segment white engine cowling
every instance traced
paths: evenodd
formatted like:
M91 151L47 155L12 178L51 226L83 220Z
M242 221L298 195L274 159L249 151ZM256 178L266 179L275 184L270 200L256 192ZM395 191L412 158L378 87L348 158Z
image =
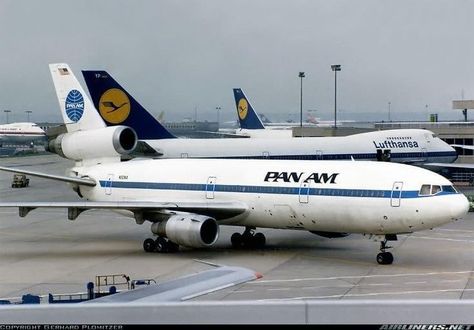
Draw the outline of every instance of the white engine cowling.
M49 151L56 153L62 157L77 161L87 159L114 157L128 154L135 149L137 142L137 136L135 132L132 128L125 126L112 126L108 127L92 130L74 132L62 134L57 137L49 143Z
M155 234L168 237L173 242L184 246L197 248L204 247L208 247L212 245L217 241L219 233L219 226L214 218L202 215L194 214L180 214L171 216L169 219L161 222L153 223L150 230Z

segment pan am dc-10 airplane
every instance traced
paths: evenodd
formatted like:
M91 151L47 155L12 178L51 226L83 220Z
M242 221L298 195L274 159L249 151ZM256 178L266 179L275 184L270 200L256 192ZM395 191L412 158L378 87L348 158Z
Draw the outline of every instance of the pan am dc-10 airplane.
M198 248L212 246L218 238L220 225L245 226L244 234L236 233L231 238L233 246L262 247L265 243L265 235L254 232L257 227L306 230L326 237L339 237L352 233L375 235L381 239L380 253L376 256L379 264L392 264L393 256L386 245L387 240L396 240L396 235L436 227L463 217L468 211L468 202L465 196L457 192L450 182L442 176L421 168L395 163L357 161L308 161L221 159L137 159L121 162L119 157L132 151L136 144L136 136L133 130L124 126L107 127L66 64L51 64L50 69L56 89L61 110L68 132L62 139L62 147L65 155L76 163L67 176L61 176L1 167L2 170L27 174L67 182L83 198L84 202L24 202L0 203L0 207L18 207L22 217L34 209L43 207L68 209L68 218L73 221L84 211L91 209L109 209L130 217L140 224L150 220L152 233L158 236L155 240L150 238L144 241L144 251L175 251L181 246ZM82 148L92 142L95 148Z
M341 137L313 137L280 139L268 138L260 138L257 142L250 139L223 138L219 139L176 139L147 111L105 71L83 71L84 78L95 106L108 126L123 125L133 128L141 141L145 142L160 158L220 158L314 160L379 160L383 154L389 153L392 161L414 164L430 162L448 163L457 160L457 152L446 143L429 131L420 129L406 129L378 131Z

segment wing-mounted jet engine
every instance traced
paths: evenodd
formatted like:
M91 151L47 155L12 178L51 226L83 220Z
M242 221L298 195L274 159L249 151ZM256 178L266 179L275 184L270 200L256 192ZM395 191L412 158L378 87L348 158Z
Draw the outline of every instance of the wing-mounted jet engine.
M160 237L156 240L150 239L144 240L144 249L148 252L156 251L160 252L164 252L177 250L179 245L196 248L210 247L217 241L219 233L219 226L217 222L214 218L204 215L187 213L173 215L164 221L153 223L151 227L151 231ZM170 240L166 240L162 237L166 237Z

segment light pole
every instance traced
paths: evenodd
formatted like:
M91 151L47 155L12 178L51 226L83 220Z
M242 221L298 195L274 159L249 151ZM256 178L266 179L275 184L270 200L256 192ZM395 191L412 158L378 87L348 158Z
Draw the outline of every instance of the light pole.
M390 114L391 106L391 102L388 102L388 120L390 123L391 119L391 112Z
M303 83L303 78L305 77L305 73L300 71L298 77L300 77L301 84L300 85L300 127L302 127L302 119L303 115L302 108L302 99L303 91L302 87Z
M221 107L219 106L216 107L217 115L217 125L219 129L219 113L221 109Z
M335 91L334 98L335 96L334 107L334 128L337 128L337 72L340 71L341 71L341 65L331 65L331 69L335 72Z
M33 112L30 110L26 110L25 113L27 113L27 122L30 122L30 114Z
M12 111L10 110L4 110L4 111L6 114L6 122L8 125L9 121L9 115L8 114Z

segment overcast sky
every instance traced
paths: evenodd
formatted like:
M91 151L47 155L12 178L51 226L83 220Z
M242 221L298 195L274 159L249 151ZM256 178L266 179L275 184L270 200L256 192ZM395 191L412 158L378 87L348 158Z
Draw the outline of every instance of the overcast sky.
M139 102L156 115L164 110L166 119L174 120L198 115L198 119L215 120L217 105L222 108L220 117L222 121L236 119L232 88L242 87L258 111L276 119L299 118L300 86L299 70L306 73L303 83L303 110L317 110L317 117L332 119L334 108L334 73L330 68L330 64L341 64L343 70L338 73L338 119L388 119L388 102L391 102L391 120L399 120L427 118L429 113L438 113L440 119L462 119L461 112L450 109L452 99L474 99L474 1L464 0L393 0L325 0L260 0L174 0L160 1L64 0L44 1L0 0L0 122L6 122L5 109L11 110L10 121L26 121L25 110L32 110L32 121L60 121L59 109L48 67L48 63L67 62L83 84L81 69L104 69L114 76Z

